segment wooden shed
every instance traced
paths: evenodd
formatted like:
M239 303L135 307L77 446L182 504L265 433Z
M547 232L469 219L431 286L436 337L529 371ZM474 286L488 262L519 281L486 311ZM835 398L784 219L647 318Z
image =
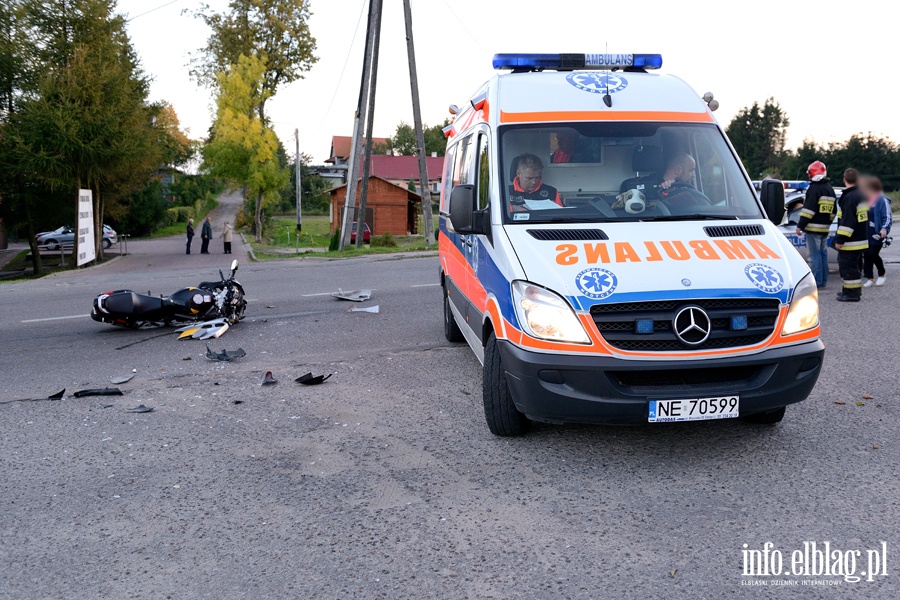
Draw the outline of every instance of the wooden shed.
M370 175L367 196L367 222L374 236L389 233L397 236L417 233L417 226L421 203L421 196L415 192L394 184L380 177ZM340 227L342 213L347 192L347 184L331 189L331 208L330 213L331 233ZM358 185L356 203L358 207L360 190Z

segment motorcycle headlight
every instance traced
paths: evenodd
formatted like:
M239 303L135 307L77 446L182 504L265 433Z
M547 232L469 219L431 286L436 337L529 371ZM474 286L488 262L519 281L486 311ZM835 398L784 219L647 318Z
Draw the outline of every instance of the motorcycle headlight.
M818 291L813 277L811 273L802 280L795 289L786 320L781 335L791 335L811 329L817 326L819 322Z
M512 285L513 299L519 321L530 335L536 338L560 342L589 343L590 340L581 323L568 303L555 293L524 281L514 281Z

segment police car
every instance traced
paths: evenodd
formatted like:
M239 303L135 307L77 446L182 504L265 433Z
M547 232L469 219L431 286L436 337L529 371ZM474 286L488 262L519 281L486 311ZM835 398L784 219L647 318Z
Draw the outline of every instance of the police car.
M653 73L663 64L660 55L624 54L495 55L497 74L479 89L448 126L440 209L440 266L445 336L452 342L466 341L483 365L483 406L489 430L500 436L523 434L531 421L636 424L744 417L763 424L781 421L787 405L807 398L817 379L823 360L816 285L806 263L776 226L784 213L784 189L780 181L764 181L759 198L712 110L716 105L711 93L701 97L678 77Z
M799 219L799 209L791 211L790 208L805 200L805 191L797 191L796 189L786 188L784 204L786 211L781 223L778 228L787 238L804 259L808 262L809 258L808 246L805 233L797 233L797 223ZM837 260L838 252L830 245L837 232L837 214L829 229L828 242L828 259L829 271L838 272ZM836 187L834 188L838 201L844 188Z

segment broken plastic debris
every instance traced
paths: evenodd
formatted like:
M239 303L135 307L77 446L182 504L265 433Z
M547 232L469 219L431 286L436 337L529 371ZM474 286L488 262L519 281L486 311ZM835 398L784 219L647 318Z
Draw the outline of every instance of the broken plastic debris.
M153 412L155 408L146 406L142 404L135 407L126 409L127 412L136 413L144 413Z
M121 384L126 383L134 377L134 373L130 373L132 374L111 377L110 382L114 384Z
M65 388L64 387L61 391L56 393L49 396L48 397L49 400L61 400L64 396L65 392Z
M211 350L207 343L207 352L206 357L211 360L218 361L229 362L237 358L245 357L247 353L240 348L230 351L224 349L221 353L217 353Z
M331 294L334 298L356 302L362 302L370 299L372 295L372 290L359 290L345 291L338 287L338 291Z
M241 400L233 400L232 403L236 405L241 404L245 401Z
M261 380L261 385L268 385L277 383L277 381L273 376L271 371L267 371L262 381Z
M297 382L306 385L315 385L320 384L332 376L332 372L326 375L321 375L313 376L311 372L303 375L294 380Z
M363 307L358 307L354 306L349 309L348 312L364 312L377 314L381 311L379 305L373 305L375 306Z
M98 406L103 409L110 408L114 406L113 404L99 404Z
M76 391L73 396L77 398L88 396L110 396L114 395L119 396L123 395L123 392L117 388L98 388L94 389L88 389Z

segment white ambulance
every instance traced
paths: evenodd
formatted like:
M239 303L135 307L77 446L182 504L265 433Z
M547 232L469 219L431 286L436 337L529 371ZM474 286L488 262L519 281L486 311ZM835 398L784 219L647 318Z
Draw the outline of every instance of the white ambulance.
M483 365L483 403L489 430L500 436L523 434L531 421L633 424L744 417L759 424L782 420L786 405L804 400L812 391L823 362L816 284L806 263L776 227L783 214L783 185L775 180L766 181L759 198L724 132L713 117L711 95L700 96L678 77L647 72L662 66L660 55L495 55L496 74L456 114L445 134L449 137L444 166L439 242L445 335L452 342L467 341Z

